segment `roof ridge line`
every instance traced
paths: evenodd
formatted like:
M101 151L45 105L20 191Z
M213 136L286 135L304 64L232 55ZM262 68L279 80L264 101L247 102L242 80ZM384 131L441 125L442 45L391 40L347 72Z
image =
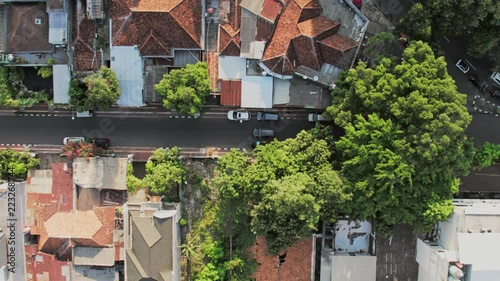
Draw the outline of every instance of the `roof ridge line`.
M122 24L113 38L112 37L111 44L117 37L118 39L118 37L123 30L126 25L131 19L133 12L129 8L130 12L127 17L127 18Z
M202 49L201 42L199 44L197 39L193 37L191 33L187 31L183 24L180 23L180 22L171 12L174 8L178 6L182 1L180 1L178 5L171 9L168 13L177 23L178 25L182 27L182 28L197 45Z

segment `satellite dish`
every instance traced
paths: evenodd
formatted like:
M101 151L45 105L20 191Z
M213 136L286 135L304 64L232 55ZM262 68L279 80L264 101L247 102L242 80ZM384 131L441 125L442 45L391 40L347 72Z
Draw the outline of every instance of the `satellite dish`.
M14 56L11 54L8 55L8 60L11 61L15 60L14 59Z
M267 72L265 71L263 71L262 74L262 76L267 76Z

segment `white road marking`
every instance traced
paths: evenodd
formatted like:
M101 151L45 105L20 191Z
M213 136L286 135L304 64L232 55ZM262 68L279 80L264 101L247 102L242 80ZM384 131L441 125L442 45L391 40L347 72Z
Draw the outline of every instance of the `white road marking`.
M479 176L487 176L500 177L500 174L486 174L478 173L474 173L474 175Z
M445 36L443 36L447 42L450 42L450 40Z
M473 70L478 70L471 64L473 63L470 63L466 58L465 61L473 68L475 69Z

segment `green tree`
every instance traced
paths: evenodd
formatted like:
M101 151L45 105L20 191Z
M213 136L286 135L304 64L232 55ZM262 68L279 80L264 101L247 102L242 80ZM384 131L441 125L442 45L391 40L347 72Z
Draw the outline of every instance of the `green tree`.
M164 76L162 80L154 88L163 99L163 104L166 109L174 109L180 114L193 115L203 111L206 98L209 94L211 90L206 62L199 62L193 65L189 64L184 68L172 71Z
M336 146L342 161L342 175L349 191L353 193L353 201L346 205L346 209L354 218L375 220L380 231L397 223L412 224L420 229L432 226L436 221L447 217L451 211L451 196L458 191L459 181L458 176L468 173L472 158L472 147L465 134L465 130L472 119L465 106L466 96L458 93L453 80L447 73L444 57L435 58L430 46L420 41L410 43L403 55L403 61L398 65L393 65L385 58L374 70L361 63L357 68L344 73L332 94L332 105L327 110L337 124L345 129L345 135L338 141Z
M271 180L264 188L262 201L256 206L252 212L253 218L252 225L258 235L264 235L268 248L271 253L277 254L282 250L287 248L299 239L309 236L316 228L319 218L320 206L313 195L307 191L314 189L315 184L314 179L303 173L287 176L279 180Z
M152 155L146 164L146 175L143 181L144 185L149 187L151 193L161 195L170 190L182 181L185 175L185 171L179 158L180 154L180 150L176 147L167 150L164 150L160 148L154 151Z
M51 77L53 72L52 71L52 66L55 62L55 59L53 58L49 58L47 62L47 66L40 67L38 70L37 74L43 78L44 79ZM37 68L36 66L35 69Z
M493 26L488 24L482 23L474 32L470 37L467 43L467 50L468 54L474 57L478 58L482 58L496 46L497 46L499 41L500 35L500 26Z
M22 178L26 178L28 170L37 168L40 163L40 159L34 158L29 154L24 152L22 153L9 149L0 150L0 164L1 178L5 180L9 178L17 179Z
M418 40L429 41L432 35L431 22L431 16L421 3L417 3L410 9L409 13L400 19L400 27L405 33L409 35L412 40Z
M117 101L120 95L120 91L117 78L114 72L109 68L102 66L99 71L86 77L81 82L77 78L71 79L69 92L70 98L70 104L75 106L77 111L98 110L109 110L113 104Z
M475 150L473 165L473 168L478 169L482 169L488 167L489 167L494 163L500 160L500 144L494 144L487 142L480 147Z
M128 192L133 193L135 193L143 187L144 185L141 179L137 178L133 173L135 172L131 163L128 163L127 166L127 170L126 181Z

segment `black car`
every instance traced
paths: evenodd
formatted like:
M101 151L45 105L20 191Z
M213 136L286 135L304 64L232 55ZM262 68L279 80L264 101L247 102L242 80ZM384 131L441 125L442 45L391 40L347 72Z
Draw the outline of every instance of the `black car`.
M484 92L488 87L488 83L484 80L480 78L477 74L471 74L469 77L469 81L477 87L480 91Z
M92 143L97 147L98 147L106 149L110 146L110 140L107 138L94 138L92 139L88 139L89 144L90 143Z
M493 192L490 194L490 198L493 199L500 199L500 193L498 192Z

